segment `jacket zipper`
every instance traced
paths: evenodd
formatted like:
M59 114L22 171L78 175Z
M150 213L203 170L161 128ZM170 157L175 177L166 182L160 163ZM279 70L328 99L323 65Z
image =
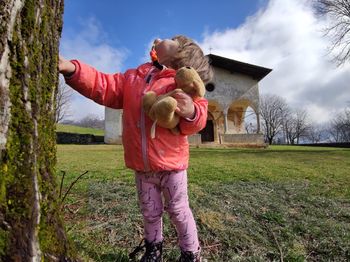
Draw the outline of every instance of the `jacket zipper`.
M146 172L150 171L150 166L149 162L147 144L148 144L146 130L145 112L144 111L142 104L141 106L141 116L140 120L141 136L142 154L144 167ZM142 94L143 96L146 92L147 86L151 84L152 80L151 78L151 74L154 70L154 67L152 67L145 77L145 82Z
M149 161L148 156L147 144L147 140L145 124L145 113L143 107L141 109L141 122L140 120L141 127L142 151L143 160L145 171L150 171Z

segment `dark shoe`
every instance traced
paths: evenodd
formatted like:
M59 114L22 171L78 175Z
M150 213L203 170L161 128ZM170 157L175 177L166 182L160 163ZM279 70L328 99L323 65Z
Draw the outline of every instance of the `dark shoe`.
M186 251L181 251L181 255L178 261L179 262L202 262L202 259L200 255L200 250L196 252Z
M139 246L135 248L133 252L129 254L129 258L131 261L135 261L136 257L137 254L145 249L146 249L145 253L140 260L140 262L162 262L162 250L163 242L155 243L151 243L144 239L140 242Z

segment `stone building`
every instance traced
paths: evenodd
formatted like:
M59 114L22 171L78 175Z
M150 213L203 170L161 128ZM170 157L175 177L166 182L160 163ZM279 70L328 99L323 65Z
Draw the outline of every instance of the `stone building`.
M212 81L206 85L206 97L209 103L207 124L205 128L197 134L189 137L190 144L210 144L217 145L224 144L246 146L264 146L264 141L263 136L260 132L259 105L259 82L273 70L263 67L245 63L211 54L209 55L214 71L214 77ZM111 144L120 144L122 131L122 110L116 110L105 108L105 142ZM251 131L244 121L248 113L255 122L250 125L255 129Z

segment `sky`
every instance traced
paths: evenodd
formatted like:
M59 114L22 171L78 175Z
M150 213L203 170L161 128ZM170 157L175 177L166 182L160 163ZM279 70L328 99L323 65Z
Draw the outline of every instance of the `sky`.
M79 59L105 73L123 72L149 60L149 48L155 38L170 38L175 35L182 34L194 39L202 48L205 53L209 53L273 69L271 73L260 82L260 94L274 94L284 98L290 107L307 110L311 121L321 124L329 121L337 113L343 111L350 102L350 63L337 67L329 53L330 40L324 34L324 28L329 24L329 20L316 16L309 0L225 0L215 1L211 0L191 1L155 1L65 0L64 21L59 53L68 59ZM104 118L104 107L100 106L75 92L71 102L71 119L77 120L89 115Z

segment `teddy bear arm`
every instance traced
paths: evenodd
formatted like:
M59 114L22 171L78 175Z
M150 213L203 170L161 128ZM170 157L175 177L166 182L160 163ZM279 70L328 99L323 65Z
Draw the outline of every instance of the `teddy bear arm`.
M156 102L153 106L151 110L157 120L158 125L159 125L165 128L174 128L179 122L179 116L175 114L175 110L177 106L177 101L172 97L168 96Z
M150 111L152 107L157 100L157 96L155 92L151 91L149 91L144 95L142 99L142 103L144 110L147 113L145 114L150 114Z

